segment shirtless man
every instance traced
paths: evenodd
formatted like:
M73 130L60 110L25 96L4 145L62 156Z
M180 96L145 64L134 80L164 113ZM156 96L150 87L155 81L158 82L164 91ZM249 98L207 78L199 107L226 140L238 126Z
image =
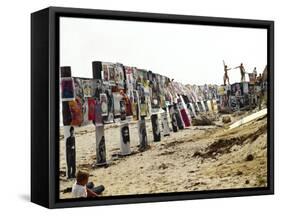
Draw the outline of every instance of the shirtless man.
M244 82L245 80L245 76L246 72L244 67L242 62L240 65L234 68L235 69L239 68L240 69L241 77L241 82Z
M229 84L230 84L228 74L228 70L231 70L231 68L227 68L227 65L224 65L224 74L223 79L224 81L224 85L226 85L226 80L228 83Z

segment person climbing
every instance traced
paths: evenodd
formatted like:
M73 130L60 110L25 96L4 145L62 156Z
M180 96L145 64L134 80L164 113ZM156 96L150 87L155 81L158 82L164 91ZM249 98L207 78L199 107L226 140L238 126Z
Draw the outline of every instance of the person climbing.
M244 67L242 62L240 65L234 68L235 69L239 68L240 69L241 77L241 82L244 82L245 80L245 76L246 72Z

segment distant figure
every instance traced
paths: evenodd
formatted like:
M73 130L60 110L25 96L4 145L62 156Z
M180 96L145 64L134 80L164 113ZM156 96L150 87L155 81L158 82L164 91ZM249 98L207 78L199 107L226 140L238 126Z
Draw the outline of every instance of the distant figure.
M244 67L242 62L240 65L234 68L234 69L239 68L240 69L241 77L241 82L244 82L245 80L245 76L246 72Z
M75 178L76 166L76 158L75 141L74 133L74 129L71 125L70 130L70 135L66 140L66 152L67 170L68 178Z
M231 70L231 68L227 68L227 65L224 65L224 76L223 77L224 85L226 85L226 82L227 80L228 84L230 84L229 79L228 72L226 71Z
M256 80L257 75L257 71L256 67L254 67L253 72L253 73L255 77Z

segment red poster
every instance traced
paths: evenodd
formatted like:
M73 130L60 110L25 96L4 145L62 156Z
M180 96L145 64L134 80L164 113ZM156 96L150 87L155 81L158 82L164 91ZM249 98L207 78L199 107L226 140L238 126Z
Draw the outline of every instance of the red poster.
M88 110L89 108L88 113L88 120L91 121L95 120L95 102L94 98L88 98Z
M183 109L180 110L181 116L182 117L185 127L189 127L190 126L190 122L187 114L185 110Z
M82 106L80 101L76 99L77 100L69 101L69 105L72 118L72 120L71 125L76 126L80 126L82 124L83 120Z

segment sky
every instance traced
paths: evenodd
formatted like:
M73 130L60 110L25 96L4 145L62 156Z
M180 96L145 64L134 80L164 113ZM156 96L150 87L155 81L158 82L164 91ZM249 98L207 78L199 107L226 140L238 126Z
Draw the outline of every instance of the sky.
M223 59L230 68L238 66L242 61L247 72L252 72L254 67L257 67L258 73L262 73L267 61L267 34L266 29L242 28L177 24L142 22L120 21L79 18L60 18L60 66L71 66L72 76L92 78L92 61L119 62L125 65L149 70L164 75L184 84L223 84ZM239 69L234 69L229 71L230 82L232 83L240 81L240 73Z

